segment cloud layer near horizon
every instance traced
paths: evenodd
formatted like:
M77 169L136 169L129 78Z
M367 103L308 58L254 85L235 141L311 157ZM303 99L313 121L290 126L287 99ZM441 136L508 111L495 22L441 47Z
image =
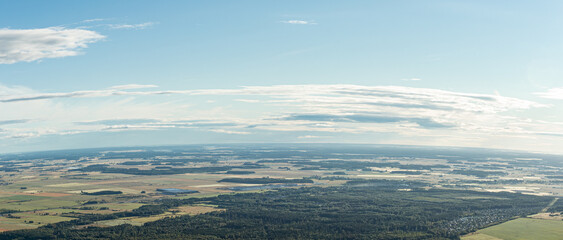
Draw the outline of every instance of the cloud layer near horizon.
M295 141L308 140L315 141L340 134L364 135L369 134L390 134L395 136L387 142L392 143L412 144L421 139L432 139L428 144L443 145L477 146L496 138L515 138L532 139L562 136L563 124L513 116L512 112L525 111L529 109L550 107L532 101L496 95L464 93L425 88L417 88L397 86L321 85L296 85L252 86L235 89L152 90L159 87L152 85L128 84L97 90L43 93L23 87L0 86L0 112L4 113L0 118L0 139L22 139L47 135L60 135L147 130L185 129L231 135L251 136L259 132L293 134ZM345 142L351 139L341 139Z
M536 92L535 95L536 95L543 98L552 99L563 100L563 87L559 88L551 88L544 92Z

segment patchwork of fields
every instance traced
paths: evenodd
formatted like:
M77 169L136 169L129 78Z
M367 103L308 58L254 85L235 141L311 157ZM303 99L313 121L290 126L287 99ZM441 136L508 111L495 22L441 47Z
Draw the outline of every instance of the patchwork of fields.
M8 155L0 156L0 231L35 228L58 222L77 219L86 214L110 214L129 211L167 199L204 198L239 192L256 192L287 188L339 186L351 181L388 180L404 181L404 186L397 190L409 191L415 188L472 190L486 192L508 192L547 196L563 196L560 162L553 160L553 156L540 156L518 153L461 151L457 149L414 149L403 147L390 148L361 146L349 147L337 147L284 145L278 146L263 145L251 146L236 145L232 146L196 146L137 149L89 150L73 152L52 152ZM466 236L467 239L505 238L516 229L542 229L549 233L545 239L558 232L553 229L560 228L562 221L524 218L512 221L481 230L475 235ZM226 210L219 207L201 205L178 207L154 216L132 217L98 221L85 226L111 226L126 224L137 226L164 218L199 214ZM167 188L193 190L193 194L166 195L157 190ZM420 196L412 199L423 202L444 202L452 199ZM465 201L480 200L480 195L470 195ZM406 184L412 180L422 185Z

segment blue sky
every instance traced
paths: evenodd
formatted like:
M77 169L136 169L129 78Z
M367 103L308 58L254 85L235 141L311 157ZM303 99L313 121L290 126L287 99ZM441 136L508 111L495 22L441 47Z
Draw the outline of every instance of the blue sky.
M400 144L505 148L563 154L563 14L563 1L197 1L1 1L0 8L0 152L111 146L246 142L328 142Z

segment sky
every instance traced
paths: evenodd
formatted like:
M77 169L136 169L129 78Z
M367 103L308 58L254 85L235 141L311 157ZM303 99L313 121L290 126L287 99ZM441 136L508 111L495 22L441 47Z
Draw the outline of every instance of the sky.
M396 1L139 1L23 1L0 1L0 153L93 147L225 143L361 143L498 148L558 154L563 154L563 29L563 1L458 1L454 0Z

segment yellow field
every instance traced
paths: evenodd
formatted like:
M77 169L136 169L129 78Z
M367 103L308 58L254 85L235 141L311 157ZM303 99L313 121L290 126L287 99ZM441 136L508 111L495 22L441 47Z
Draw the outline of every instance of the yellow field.
M0 186L0 209L20 211L12 214L13 218L0 217L0 231L34 228L50 223L70 220L71 218L60 216L65 213L93 213L106 214L122 211L130 211L160 198L186 198L215 196L219 194L227 194L233 192L222 188L243 185L235 183L216 183L221 179L227 177L249 177L244 175L198 174L157 175L141 176L122 174L89 173L85 174L70 173L65 170L48 171L44 169L39 171L27 170L12 176L2 176L3 181L13 181L13 184ZM221 210L210 206L190 206L174 209L165 214L143 218L120 219L97 223L98 226L108 226L126 223L137 225L150 221L154 221L162 218L186 214L198 214ZM164 196L155 190L159 188L176 188L196 190L200 193L186 195L170 196ZM289 171L276 171L259 169L254 177L291 175L284 177L303 176ZM80 192L96 192L105 190L120 191L124 193L117 195L84 195Z

